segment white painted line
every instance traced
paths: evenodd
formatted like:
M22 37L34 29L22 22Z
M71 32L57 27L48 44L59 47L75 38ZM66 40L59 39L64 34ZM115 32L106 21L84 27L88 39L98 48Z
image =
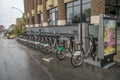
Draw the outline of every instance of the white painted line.
M117 63L113 62L103 67L103 69L107 69L116 64Z
M49 62L53 59L55 58L50 58L46 59L48 58L43 58L44 61Z

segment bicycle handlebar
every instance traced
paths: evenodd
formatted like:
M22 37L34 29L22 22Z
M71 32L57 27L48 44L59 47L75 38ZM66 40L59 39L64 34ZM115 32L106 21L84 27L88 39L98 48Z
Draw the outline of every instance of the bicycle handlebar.
M85 37L83 38L88 38L89 40L93 40L98 41L98 39L92 35L87 36L89 37Z

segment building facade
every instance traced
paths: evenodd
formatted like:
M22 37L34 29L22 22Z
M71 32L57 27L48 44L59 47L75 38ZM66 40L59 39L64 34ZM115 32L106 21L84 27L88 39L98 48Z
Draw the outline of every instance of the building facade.
M24 0L24 6L26 22L26 27L41 27L52 26L56 26L73 25L77 25L80 21L80 6L81 0ZM99 14L104 13L114 15L116 15L118 19L118 26L120 21L119 19L120 13L120 0L82 0L82 21L87 23L96 24L96 25L99 24Z
M0 25L0 33L4 31L5 31L5 27L2 25Z

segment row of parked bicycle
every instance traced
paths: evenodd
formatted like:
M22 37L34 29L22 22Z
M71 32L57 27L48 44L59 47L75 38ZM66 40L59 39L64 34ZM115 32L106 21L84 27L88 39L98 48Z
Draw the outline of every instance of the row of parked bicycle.
M90 46L88 50L89 51L84 51L84 50L81 43L77 42L75 39L75 35L73 34L56 34L54 35L50 33L44 34L46 33L42 33L39 35L22 35L17 38L17 41L31 48L38 50L43 53L48 54L52 53L56 53L56 57L60 60L64 60L64 58L66 55L66 53L70 53L72 55L71 58L71 64L76 67L80 66L83 63L84 59L84 58L88 58L90 56L94 61L96 57L96 43L97 39L94 36L90 35L88 37L84 37L89 40Z

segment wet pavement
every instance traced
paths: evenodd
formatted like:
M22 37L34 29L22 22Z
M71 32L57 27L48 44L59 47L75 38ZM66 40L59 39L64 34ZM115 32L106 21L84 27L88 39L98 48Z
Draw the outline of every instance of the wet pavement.
M72 66L70 62L70 58L66 57L64 61L61 61L57 60L55 54L44 55L44 54L29 48L23 45L18 43L16 40L12 39L8 39L2 38L2 40L0 36L0 80L120 80L120 64L117 64L108 69L104 69L96 67L97 66L90 65L85 63L79 67L75 68Z
M120 42L117 46L117 54L114 59L115 61L120 63Z

